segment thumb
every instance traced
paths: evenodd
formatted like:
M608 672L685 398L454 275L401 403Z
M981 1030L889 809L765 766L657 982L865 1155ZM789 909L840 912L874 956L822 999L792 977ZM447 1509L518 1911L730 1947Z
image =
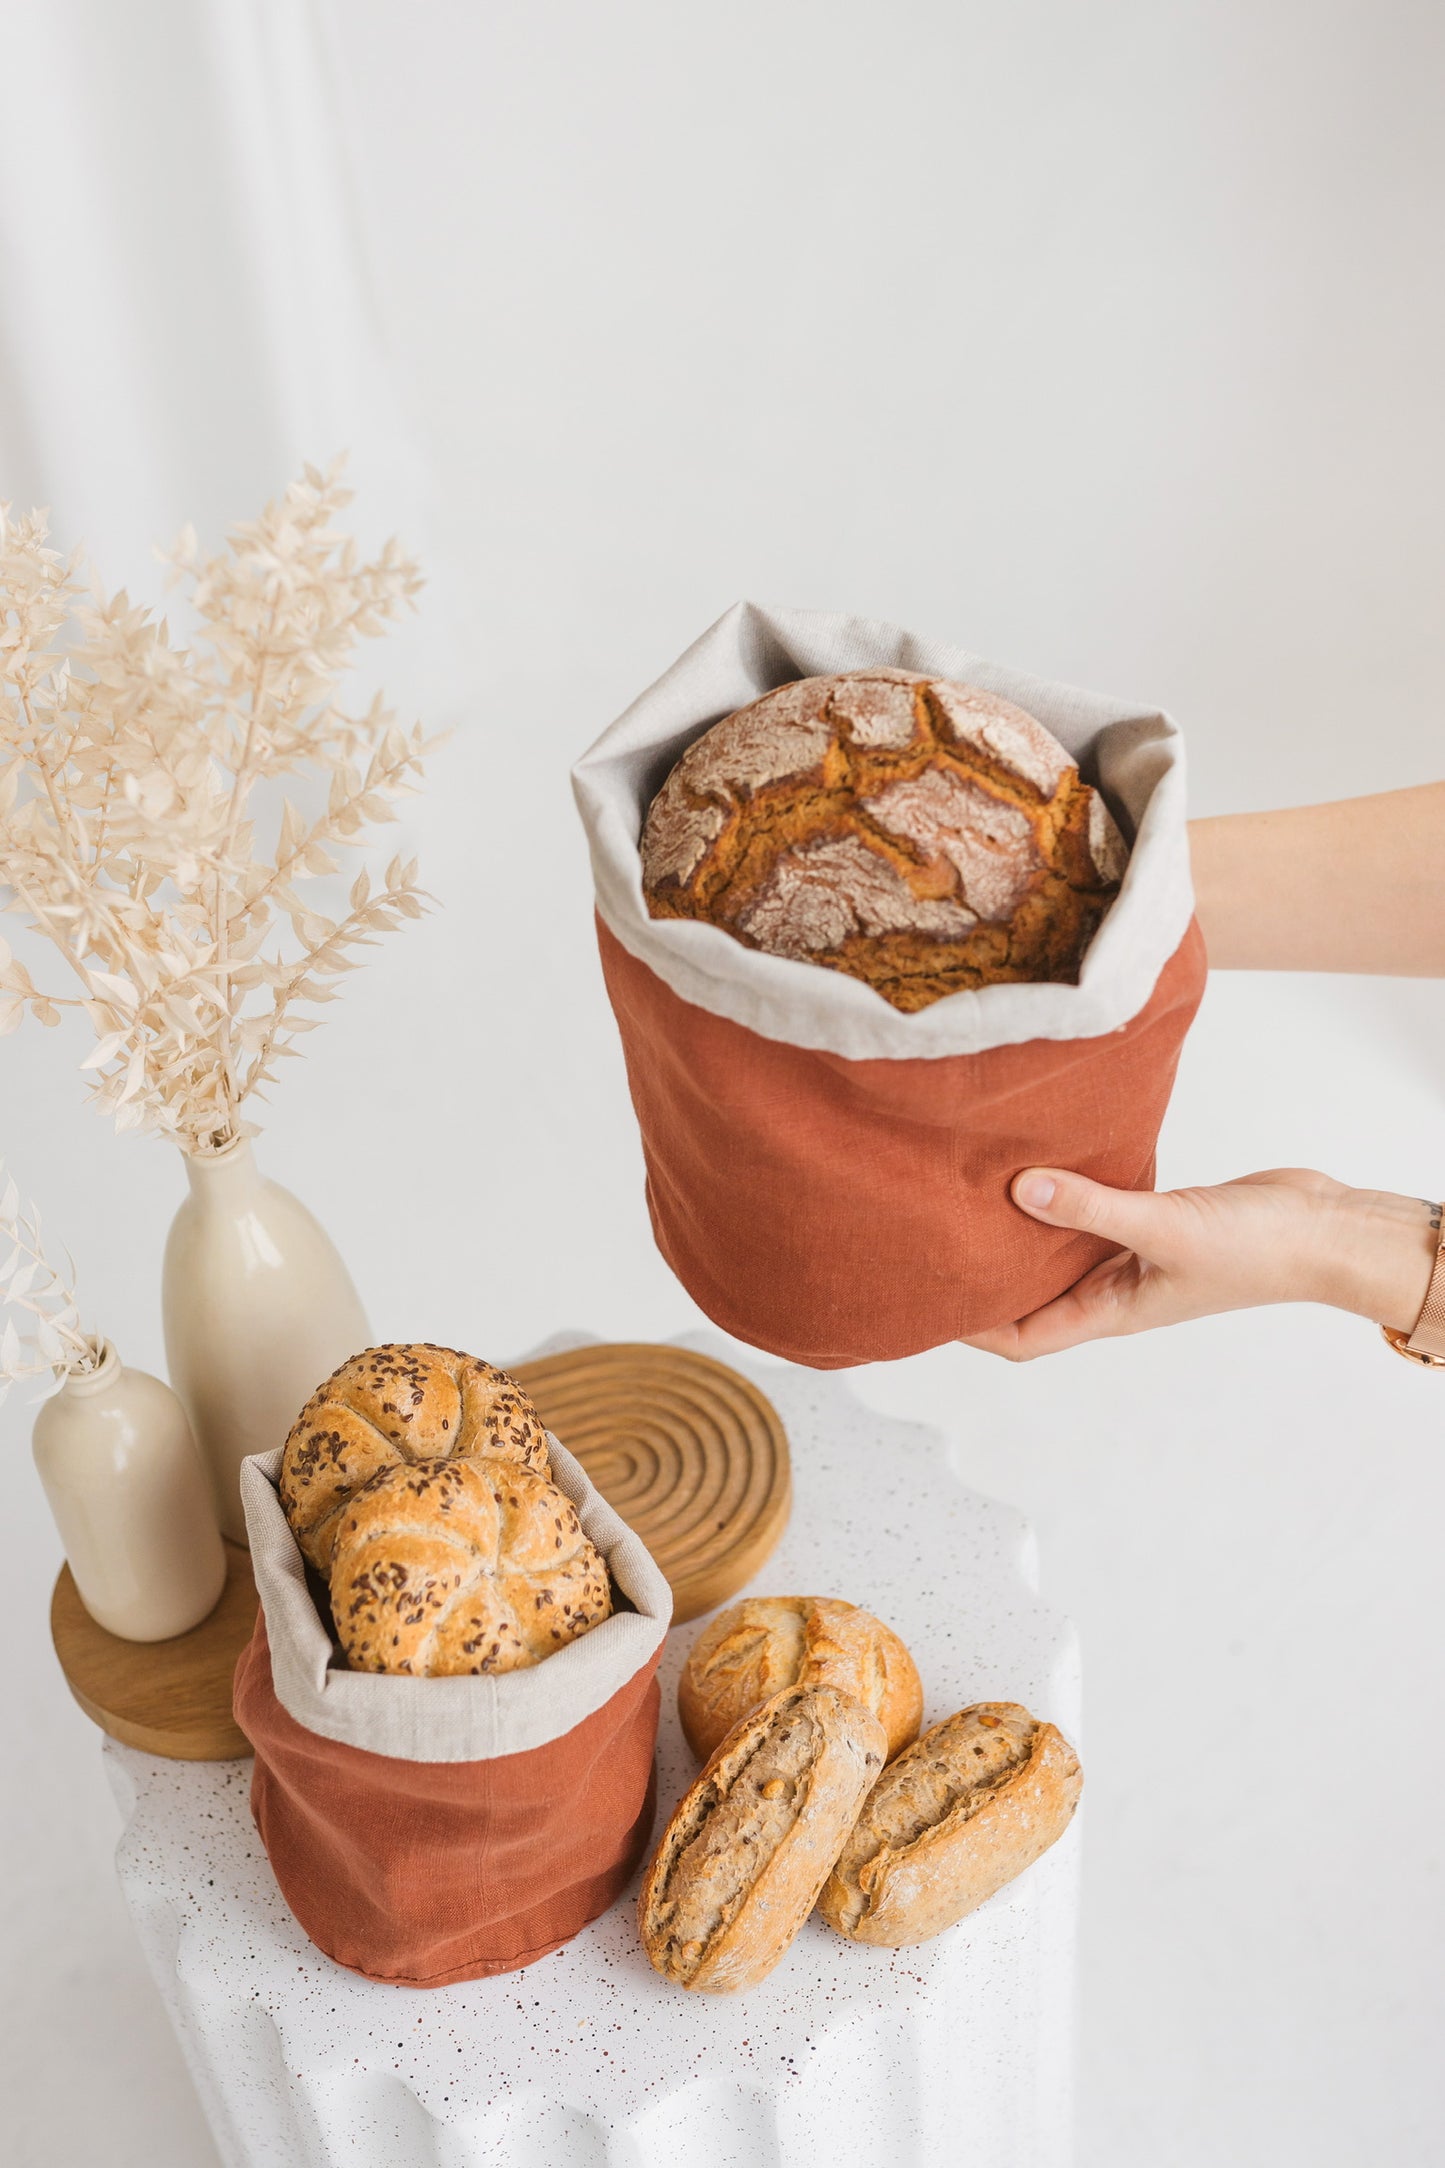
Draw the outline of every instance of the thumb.
M1052 1168L1030 1168L1016 1176L1010 1188L1014 1203L1042 1223L1087 1232L1131 1250L1147 1253L1151 1237L1159 1235L1167 1201L1156 1192L1111 1188L1079 1174Z

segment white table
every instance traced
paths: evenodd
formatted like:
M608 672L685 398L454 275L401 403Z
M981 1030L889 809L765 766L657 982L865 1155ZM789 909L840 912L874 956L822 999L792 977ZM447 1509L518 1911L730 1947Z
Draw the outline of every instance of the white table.
M107 1741L106 1763L125 1818L117 1865L126 1899L227 2168L710 2168L1064 2168L1068 2160L1079 1825L1028 1874L955 1930L917 1949L892 1953L852 1947L812 1920L776 1972L750 1995L694 1998L664 1985L643 1961L627 1899L566 1948L519 1974L426 1992L367 1983L313 1949L280 1897L248 1812L249 1763L174 1764ZM773 1400L789 1432L796 1492L791 1527L755 1585L760 1592L838 1594L878 1611L905 1636L921 1665L929 1723L980 1697L1019 1699L1078 1739L1079 1669L1073 1629L1037 1600L1032 1534L1016 1514L961 1487L937 1432L875 1416L841 1379L758 1361L743 1363ZM675 1720L673 1686L698 1622L675 1630L663 1659L659 1813L668 1812L696 1771ZM683 1342L736 1363L736 1353L706 1335Z

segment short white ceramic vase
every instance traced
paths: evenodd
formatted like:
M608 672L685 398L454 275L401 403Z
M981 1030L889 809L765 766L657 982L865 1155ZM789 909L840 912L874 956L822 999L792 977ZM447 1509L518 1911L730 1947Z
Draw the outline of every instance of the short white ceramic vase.
M38 1414L32 1435L35 1459L82 1603L96 1622L115 1635L138 1643L169 1639L199 1624L216 1605L226 1579L226 1564L209 1483L184 1409L168 1385L149 1373L124 1367L108 1341L93 1372L73 1373Z
M163 1318L169 1374L190 1418L214 1491L222 1530L238 1544L247 1541L239 1490L242 1459L281 1445L306 1399L340 1363L370 1343L366 1314L340 1255L316 1220L290 1192L259 1174L248 1139L217 1154L185 1159L190 1189L169 1231L163 1270Z

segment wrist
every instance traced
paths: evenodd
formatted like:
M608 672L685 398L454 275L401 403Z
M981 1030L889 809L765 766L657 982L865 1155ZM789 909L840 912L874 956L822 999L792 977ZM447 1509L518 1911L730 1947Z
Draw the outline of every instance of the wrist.
M1314 1271L1315 1287L1308 1299L1321 1301L1409 1333L1418 1319L1431 1279L1440 1240L1440 1207L1426 1200L1378 1191L1349 1189L1339 1194L1326 1239L1320 1244Z

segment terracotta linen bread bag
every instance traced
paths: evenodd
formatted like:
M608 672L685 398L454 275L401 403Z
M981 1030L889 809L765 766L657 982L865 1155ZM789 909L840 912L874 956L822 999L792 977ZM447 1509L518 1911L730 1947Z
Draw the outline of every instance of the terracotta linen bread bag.
M344 1669L277 1496L281 1450L244 1462L241 1485L261 1609L235 1675L235 1717L256 1750L251 1807L282 1893L311 1940L337 1962L374 1979L425 1988L514 1970L558 1948L617 1899L649 1843L655 1805L654 1751L660 1698L655 1675L671 1614L671 1589L642 1543L596 1492L577 1461L549 1436L553 1476L610 1568L614 1614L534 1667L493 1676L411 1677Z
M690 1295L726 1331L769 1352L822 1369L895 1358L1017 1319L1063 1291L1113 1248L1097 1238L1039 1225L1012 1205L1007 1184L1027 1164L1065 1164L1115 1186L1147 1187L1181 1044L1202 995L1206 966L1189 877L1182 735L1163 713L1034 678L883 623L738 603L597 741L574 769L574 788L591 849L601 956L643 1142L650 1216L658 1246ZM1132 850L1121 890L1085 954L1078 983L998 984L952 994L907 1015L846 974L750 948L704 921L650 918L642 889L638 840L650 802L686 746L721 718L787 681L882 665L918 671L996 692L1043 722L1105 796Z

